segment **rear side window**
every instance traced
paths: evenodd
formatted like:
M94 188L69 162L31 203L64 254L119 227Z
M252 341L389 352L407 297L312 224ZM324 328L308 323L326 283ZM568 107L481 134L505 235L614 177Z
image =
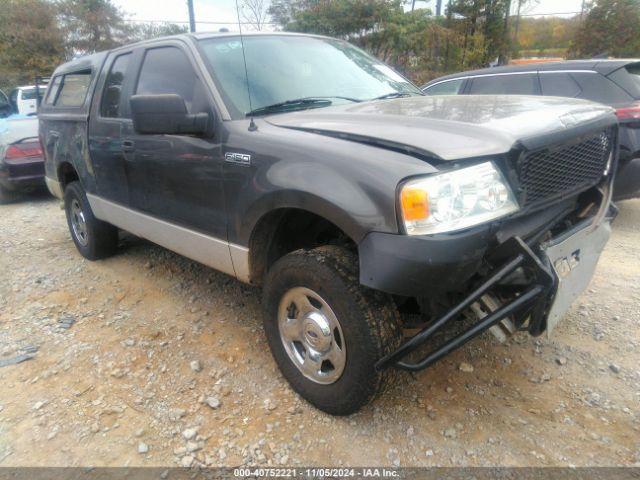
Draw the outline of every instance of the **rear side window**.
M473 78L471 81L470 94L508 94L531 95L535 95L539 94L538 82L536 74L515 74L513 75L490 75Z
M58 93L61 82L62 76L56 76L49 85L45 103L50 104L54 103Z
M569 97L574 98L579 96L581 92L581 88L576 82L568 73L556 72L550 73L540 73L540 79L542 90L542 94L546 96L550 96Z
M462 86L464 82L464 79L455 79L436 84L424 90L424 93L428 95L455 95L459 94Z
M624 89L628 93L636 99L640 99L640 63L634 63L636 64L631 64L617 70L608 75L608 78Z
M609 105L618 104L630 103L634 99L612 81L597 73L572 73L571 75L580 86L582 90L581 98Z
M80 107L84 102L91 79L91 71L83 72L68 74L64 75L60 91L55 102L55 106L68 107Z
M118 118L122 116L120 110L122 93L125 75L131 57L131 53L118 56L113 63L106 80L101 105L101 116L111 118Z

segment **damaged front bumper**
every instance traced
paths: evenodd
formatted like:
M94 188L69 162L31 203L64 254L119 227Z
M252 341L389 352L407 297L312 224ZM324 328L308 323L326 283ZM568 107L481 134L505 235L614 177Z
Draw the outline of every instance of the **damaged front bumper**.
M392 366L411 371L417 371L427 368L445 356L508 317L515 318L518 325L527 325L526 329L535 336L545 332L549 335L575 299L588 285L592 277L600 255L610 235L610 223L618 211L606 201L607 207L594 216L578 223L568 230L533 249L519 237L515 236L504 242L494 256L502 260L502 266L494 270L466 297L395 350L377 362L376 369L381 370ZM428 342L450 322L457 319L470 307L493 289L506 282L515 275L529 279L510 299L463 331L434 349L420 359L409 361L405 359Z

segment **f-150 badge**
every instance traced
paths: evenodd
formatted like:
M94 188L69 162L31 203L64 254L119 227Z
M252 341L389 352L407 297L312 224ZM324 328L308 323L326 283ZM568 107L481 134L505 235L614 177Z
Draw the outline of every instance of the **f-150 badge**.
M225 161L228 162L233 163L244 166L251 166L251 155L247 154L235 153L230 152L225 154Z

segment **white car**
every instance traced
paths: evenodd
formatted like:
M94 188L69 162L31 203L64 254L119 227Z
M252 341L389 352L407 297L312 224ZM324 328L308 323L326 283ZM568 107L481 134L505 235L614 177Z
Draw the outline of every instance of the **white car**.
M28 115L29 114L35 114L37 111L37 103L36 86L31 85L29 86L20 86L11 91L9 99L16 113ZM42 100L42 98L46 89L46 85L41 85L39 88L39 95Z

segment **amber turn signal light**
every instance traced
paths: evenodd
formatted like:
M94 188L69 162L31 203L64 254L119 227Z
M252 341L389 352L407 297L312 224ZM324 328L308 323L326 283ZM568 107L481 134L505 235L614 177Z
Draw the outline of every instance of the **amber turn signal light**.
M425 190L418 188L413 188L410 186L405 186L401 192L401 206L404 220L408 221L425 220L429 215L429 208L428 195Z

